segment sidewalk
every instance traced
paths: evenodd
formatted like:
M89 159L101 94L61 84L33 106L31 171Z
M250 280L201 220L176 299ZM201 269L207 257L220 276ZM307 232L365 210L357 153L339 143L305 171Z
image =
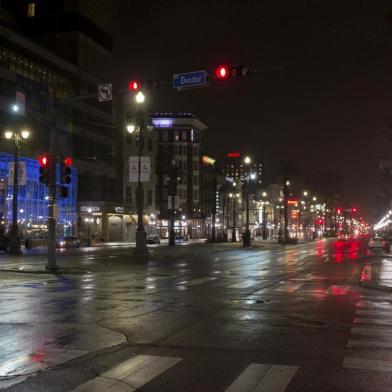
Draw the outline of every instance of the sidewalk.
M363 266L359 283L361 287L379 290L382 291L392 292L392 258L390 255L383 257L381 261L376 263L368 262Z

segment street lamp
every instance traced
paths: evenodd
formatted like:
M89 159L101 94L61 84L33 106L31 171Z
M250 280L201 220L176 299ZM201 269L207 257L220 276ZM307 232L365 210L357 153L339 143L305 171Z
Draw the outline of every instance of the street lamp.
M266 206L268 203L268 201L266 199L268 195L266 191L262 192L263 201L262 202L262 218L263 222L262 231L262 236L263 240L266 240L268 237L266 222Z
M135 99L138 104L144 103L145 99L145 95L141 92L143 91L140 91L136 94Z
M12 210L12 223L10 231L10 241L9 254L14 255L18 255L22 254L19 239L18 216L18 193L19 189L18 172L20 153L20 141L28 139L30 135L30 131L26 129L18 130L14 131L8 128L4 133L5 139L14 141L14 159L13 182L13 187Z
M234 193L236 194L230 193L229 196L232 200L233 212L233 223L232 236L231 240L232 242L236 242L236 216L237 212L236 209L237 199L239 199L240 195L239 193Z
M144 145L143 141L144 139L144 133L146 129L150 130L150 127L146 127L146 114L141 108L135 112L135 122L126 124L126 129L129 134L135 134L138 145L138 177L136 193L137 211L138 220L137 224L136 237L135 256L142 258L148 255L146 237L146 233L144 228L143 219L144 193L143 186L141 179L141 175L142 169L141 164ZM135 97L136 104L140 105L144 103L145 97L143 93L140 90Z
M243 246L246 247L250 247L251 245L251 236L249 226L249 191L250 179L255 178L255 173L250 173L250 170L249 166L251 162L251 158L247 155L244 159L244 162L247 167L248 165L248 169L245 173L246 195L246 227L243 240Z

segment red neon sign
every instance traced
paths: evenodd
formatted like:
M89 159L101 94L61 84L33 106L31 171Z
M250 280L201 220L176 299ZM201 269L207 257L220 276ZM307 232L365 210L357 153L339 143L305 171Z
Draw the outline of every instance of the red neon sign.
M238 152L229 152L228 154L227 152L227 157L233 158L235 157L239 157L242 155Z

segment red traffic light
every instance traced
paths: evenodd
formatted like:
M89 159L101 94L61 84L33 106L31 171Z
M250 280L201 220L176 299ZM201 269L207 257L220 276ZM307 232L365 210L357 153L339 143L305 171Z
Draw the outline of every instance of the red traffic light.
M217 67L215 71L215 74L218 79L225 80L229 78L230 78L230 70L228 66L226 65L221 65Z
M340 208L336 208L336 212L337 214L341 214L342 213L342 209Z
M46 167L48 166L49 160L47 156L46 155L42 155L38 158L40 166L42 167Z
M316 222L317 222L318 225L322 225L324 222L325 221L321 218L318 218Z
M359 210L355 207L352 208L352 213L355 213Z
M136 80L133 80L129 82L129 90L136 92L139 91L140 87L140 82Z
M64 165L67 167L71 167L73 162L71 157L67 157L65 158L64 159Z

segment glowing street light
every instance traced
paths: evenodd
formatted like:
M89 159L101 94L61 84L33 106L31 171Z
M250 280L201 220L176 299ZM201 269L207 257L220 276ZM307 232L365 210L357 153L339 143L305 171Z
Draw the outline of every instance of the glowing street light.
M145 100L145 95L140 91L136 94L135 99L138 104L139 104L143 103Z
M247 155L244 159L244 163L246 164L250 164L251 162L251 158L248 156Z
M127 124L126 128L128 133L132 134L135 130L136 129L135 124Z

